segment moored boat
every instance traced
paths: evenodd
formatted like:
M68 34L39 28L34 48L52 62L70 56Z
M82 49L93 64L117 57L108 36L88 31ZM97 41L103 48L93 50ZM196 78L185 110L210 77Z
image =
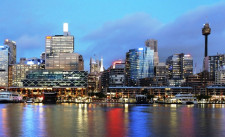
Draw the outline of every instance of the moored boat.
M0 103L9 103L18 102L22 102L22 95L21 97L18 93L7 91L1 91L0 94Z
M176 95L175 96L173 99L174 101L175 99L177 103L188 104L197 104L197 100L196 96L195 98L193 94L189 93L180 93Z

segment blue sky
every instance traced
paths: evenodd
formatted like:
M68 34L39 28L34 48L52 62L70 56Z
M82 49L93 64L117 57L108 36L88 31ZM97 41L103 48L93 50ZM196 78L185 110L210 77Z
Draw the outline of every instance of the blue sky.
M219 53L224 53L225 19L225 2L220 0L167 0L109 0L105 1L101 0L68 0L64 1L60 0L22 0L18 1L14 0L1 0L0 25L0 44L3 44L5 38L13 40L17 42L17 61L21 57L39 57L41 53L45 50L45 36L50 35L62 34L62 25L65 21L69 23L69 30L75 37L75 51L83 55L85 62L85 70L89 70L89 58L95 54L99 57L103 56L106 69L113 61L119 59L125 59L125 54L128 50L133 48L144 47L144 40L153 38L158 40L158 44L160 61L164 62L167 57L175 53L189 53L193 55L194 61L197 65L198 71L201 69L204 50L204 38L201 34L201 29L205 22L209 22L212 29L212 33L209 37L209 55L213 55Z

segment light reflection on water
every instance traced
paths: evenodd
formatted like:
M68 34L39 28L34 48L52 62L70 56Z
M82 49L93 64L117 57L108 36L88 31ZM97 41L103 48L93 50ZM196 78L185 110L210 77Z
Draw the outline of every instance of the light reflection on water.
M54 105L32 104L0 104L0 136L51 136L57 137L58 136L95 136L99 137L106 136L114 136L118 137L123 136L195 136L225 136L225 108L224 104L210 105L160 105L162 104L146 105L110 104L60 104Z

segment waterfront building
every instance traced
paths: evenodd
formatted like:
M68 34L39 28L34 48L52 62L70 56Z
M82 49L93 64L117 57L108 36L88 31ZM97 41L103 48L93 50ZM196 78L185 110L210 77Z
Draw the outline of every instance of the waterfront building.
M146 47L150 47L152 49L150 50L154 50L154 66L157 66L159 62L158 51L158 41L153 39L149 39L145 41L145 43Z
M157 98L162 99L165 97L173 97L177 94L179 94L182 90L182 93L190 93L194 94L192 87L180 87L162 86L156 86L158 87L150 86L137 86L135 87L109 87L107 93L114 97L131 97L135 97L138 94L142 94L153 95Z
M70 33L66 30L68 30L68 24L66 28L65 29L66 24L64 27L64 35L47 36L46 38L45 57L45 65L46 69L53 70L69 70L67 71L74 70L80 70L80 71L84 70L83 58L82 55L78 54L79 53L74 53L74 36L68 34Z
M16 64L16 42L14 41L12 41L8 39L7 38L4 42L4 45L7 45L9 48L9 53L8 51L9 56L9 60L8 64L11 65L12 64Z
M88 72L86 71L71 71L53 70L30 70L26 76L26 79L22 80L24 88L25 87L52 87L69 88L67 87L86 88L87 86L87 82Z
M130 51L126 53L126 69L125 67L126 73L126 85L131 86L135 86L139 85L139 79L143 78L147 78L155 76L154 75L154 49L153 51L150 47L146 47L144 48L134 49L128 50Z
M190 54L186 54L182 53L180 54L175 54L169 57L168 58L166 62L166 63L168 66L168 71L169 69L168 75L169 73L169 79L184 79L188 76L193 74L193 59L191 55Z
M8 87L8 82L9 66L9 47L5 45L4 46L0 46L0 87Z
M213 85L214 83L214 82L210 77L210 76L209 72L204 72L206 71L193 75L189 75L187 78L186 76L186 83L185 81L184 86L187 86L192 87L195 94L207 94L207 89L206 91L207 86Z

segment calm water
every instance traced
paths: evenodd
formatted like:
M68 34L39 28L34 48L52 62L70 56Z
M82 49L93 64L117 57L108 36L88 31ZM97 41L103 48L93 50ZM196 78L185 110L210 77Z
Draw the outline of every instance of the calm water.
M0 104L0 137L7 136L46 136L55 137L60 136L67 137L72 136L81 137L90 136L95 137L114 136L118 137L123 136L154 136L158 137L171 136L171 137L182 136L192 137L197 136L225 136L225 105L193 105L189 106L183 105L150 105L146 106L136 105L108 104L62 104L54 105L32 104Z

